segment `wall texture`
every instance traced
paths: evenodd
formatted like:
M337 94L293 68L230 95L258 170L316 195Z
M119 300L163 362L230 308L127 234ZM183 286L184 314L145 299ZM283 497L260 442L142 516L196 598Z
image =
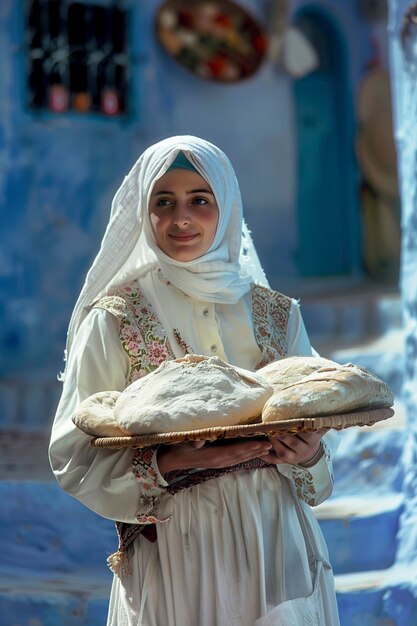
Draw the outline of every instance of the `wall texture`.
M405 0L390 0L391 15L390 26L391 53L396 131L396 140L398 149L402 203L402 271L401 286L403 298L404 320L406 339L406 353L404 394L407 410L409 435L407 439L404 461L405 473L404 487L405 493L405 509L400 530L400 547L398 556L399 562L417 564L417 136L416 132L417 118L417 26L410 23L404 32L404 16L412 3Z

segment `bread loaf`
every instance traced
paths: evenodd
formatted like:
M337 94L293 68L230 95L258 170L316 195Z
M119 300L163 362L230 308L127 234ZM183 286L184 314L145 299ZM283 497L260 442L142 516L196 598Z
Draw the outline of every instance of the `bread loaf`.
M246 423L260 417L265 401L273 394L273 386L260 375L228 364L218 357L209 357L194 355L188 355L181 359L166 361L153 372L136 381L126 388L116 401L114 410L117 423L124 432L131 435L183 431L218 426L227 426Z
M350 363L342 365L320 357L295 356L286 358L270 364L257 371L274 386L274 393L265 403L262 413L263 422L346 413L360 410L391 407L395 399L389 387L381 380L367 369Z
M121 430L116 421L114 413L114 406L121 392L116 391L106 391L104 392L99 392L90 396L80 403L72 418L75 425L87 434L91 436L101 437L124 436L125 433Z

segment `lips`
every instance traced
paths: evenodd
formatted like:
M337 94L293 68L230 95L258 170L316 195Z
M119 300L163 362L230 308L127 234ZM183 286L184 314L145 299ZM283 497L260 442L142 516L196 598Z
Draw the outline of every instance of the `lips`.
M180 243L185 243L191 241L192 241L199 236L198 233L194 233L196 234L169 234L169 237L174 241Z

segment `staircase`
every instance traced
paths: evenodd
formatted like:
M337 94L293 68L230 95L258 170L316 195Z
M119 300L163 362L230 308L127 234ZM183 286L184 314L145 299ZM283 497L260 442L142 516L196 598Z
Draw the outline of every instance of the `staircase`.
M417 573L408 571L396 563L397 535L403 504L402 486L403 472L401 457L406 434L405 425L406 419L401 397L403 362L403 334L401 328L401 303L397 293L365 292L360 290L329 297L307 297L301 300L303 315L313 343L320 354L341 363L352 362L367 367L391 386L395 396L395 417L370 427L351 428L340 432L340 445L334 462L335 486L333 496L314 510L327 542L335 576L341 626L417 626L417 596L413 588Z

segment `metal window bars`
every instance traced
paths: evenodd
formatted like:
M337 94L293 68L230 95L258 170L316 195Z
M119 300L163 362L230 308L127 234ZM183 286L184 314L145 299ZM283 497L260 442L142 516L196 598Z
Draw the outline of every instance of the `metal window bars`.
M26 7L26 33L28 106L33 109L45 109L57 113L72 111L83 113L94 112L109 116L125 115L129 108L129 56L127 36L127 11L122 9L116 1L106 6L61 0L28 0Z

